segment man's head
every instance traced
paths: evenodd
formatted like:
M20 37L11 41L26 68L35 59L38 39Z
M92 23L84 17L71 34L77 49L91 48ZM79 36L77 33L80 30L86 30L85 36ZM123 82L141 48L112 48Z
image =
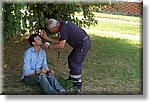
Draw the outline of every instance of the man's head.
M30 35L30 37L28 39L29 44L32 46L38 46L42 45L42 40L38 34L34 34Z
M57 33L59 31L59 27L57 26L59 26L59 22L57 20L53 19L49 19L47 23L47 29L52 32Z

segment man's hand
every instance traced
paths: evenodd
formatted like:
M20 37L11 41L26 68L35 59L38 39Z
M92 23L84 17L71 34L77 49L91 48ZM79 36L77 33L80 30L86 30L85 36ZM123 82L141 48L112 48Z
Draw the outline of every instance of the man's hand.
M44 39L53 43L58 43L59 41L58 37L57 39L54 39L50 37L48 37L45 31L42 31L40 34L40 36L44 38Z
M44 30L40 33L40 37L41 36L46 40L49 38Z

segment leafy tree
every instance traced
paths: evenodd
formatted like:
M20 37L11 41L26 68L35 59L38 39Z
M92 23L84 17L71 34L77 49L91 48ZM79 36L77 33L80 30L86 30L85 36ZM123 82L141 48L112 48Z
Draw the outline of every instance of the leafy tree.
M61 2L42 3L19 3L6 3L6 1L3 5L4 28L3 30L4 38L8 39L9 40L13 37L21 36L21 32L23 35L28 29L30 33L34 32L39 33L39 31L43 29L46 30L45 27L46 21L51 18L54 18L58 20L68 20L73 22L82 27L89 27L89 26L97 24L97 22L94 18L94 13L93 15L92 10L95 8L102 4L100 4L88 2L67 2L69 3ZM79 19L76 17L75 16L75 12L81 12L82 10L84 18L83 19Z
M34 27L34 30L39 31L39 30L44 28L45 26L46 21L51 18L54 18L58 20L68 20L73 22L82 27L89 27L89 26L97 23L97 21L93 18L94 16L94 14L92 14L92 10L90 10L90 4L88 3L75 3L71 2L73 3L51 3L45 4L41 3L37 4L28 4L28 10L30 13L29 18L31 19L29 19L31 26L30 26L32 29L32 31ZM81 12L79 11L83 11L84 18L82 19L81 20L74 16L75 14L75 12ZM37 22L34 24L32 23Z
M3 21L4 25L3 26L3 30L4 38L10 40L12 37L17 36L17 37L20 36L20 32L23 30L22 23L22 19L24 16L22 12L21 11L21 10L24 6L24 4L19 4L15 3L17 4L9 3L4 3L3 6L3 10L2 8L3 14Z

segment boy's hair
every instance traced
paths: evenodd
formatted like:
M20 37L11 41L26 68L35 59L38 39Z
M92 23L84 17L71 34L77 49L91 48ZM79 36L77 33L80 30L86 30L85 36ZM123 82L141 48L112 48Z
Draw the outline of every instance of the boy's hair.
M32 46L34 45L31 43L35 41L34 38L40 35L37 34L34 34L30 35L30 37L28 39L29 44Z

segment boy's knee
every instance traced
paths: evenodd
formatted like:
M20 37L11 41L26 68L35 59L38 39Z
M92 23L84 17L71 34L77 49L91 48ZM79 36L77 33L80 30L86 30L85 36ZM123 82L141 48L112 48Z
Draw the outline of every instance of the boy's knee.
M46 76L52 79L54 79L56 77L52 74L48 76Z

